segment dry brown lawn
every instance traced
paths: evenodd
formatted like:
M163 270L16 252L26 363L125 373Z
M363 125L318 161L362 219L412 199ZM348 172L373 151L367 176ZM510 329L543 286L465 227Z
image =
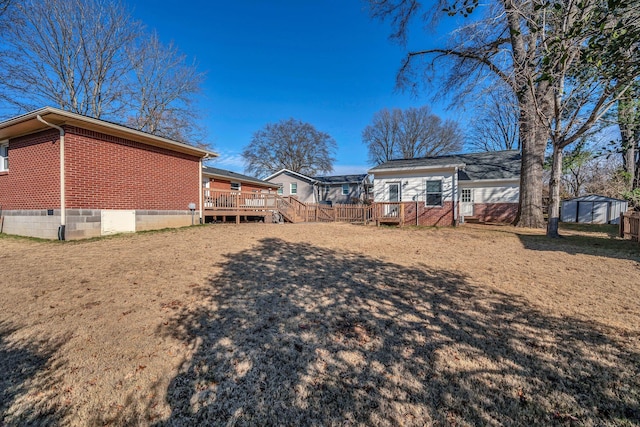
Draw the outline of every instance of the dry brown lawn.
M251 224L206 226L77 242L45 242L1 236L0 242L0 425L351 425L410 426L533 425L640 426L640 245L611 238L605 232L565 231L566 239L549 241L539 231L469 225L453 229L380 228L338 224L267 225Z

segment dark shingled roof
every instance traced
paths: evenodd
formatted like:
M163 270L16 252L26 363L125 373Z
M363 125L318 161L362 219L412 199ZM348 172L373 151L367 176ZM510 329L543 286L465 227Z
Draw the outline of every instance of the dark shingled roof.
M354 174L350 175L344 175L324 176L314 177L312 178L325 184L336 184L355 183L359 183L363 181L367 176L367 174Z
M244 182L248 182L271 188L276 188L277 184L272 183L265 181L260 180L256 178L244 175L234 172L227 170L211 167L203 167L203 173L208 174L219 176L227 178L231 180L236 180Z
M412 159L392 160L381 164L371 169L369 173L383 172L396 169L412 169L435 168L447 166L465 166L459 172L459 180L509 179L515 179L520 177L521 157L519 151L513 150L507 151L500 151L447 155Z

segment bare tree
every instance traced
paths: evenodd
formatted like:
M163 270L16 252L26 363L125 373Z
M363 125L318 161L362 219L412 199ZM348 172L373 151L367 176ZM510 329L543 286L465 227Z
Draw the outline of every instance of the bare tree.
M0 16L5 13L11 3L12 0L0 0Z
M582 138L574 147L563 156L563 166L561 182L561 196L576 197L583 195L588 184L593 178L594 165L600 160L596 158L595 151L586 146L586 138Z
M462 136L457 123L451 120L442 121L437 115L433 114L428 106L424 106L419 108L410 108L403 111L402 118L400 123L401 135L399 141L399 151L403 159L429 156L436 156L461 150L462 146Z
M519 115L519 137L522 154L519 212L516 222L519 226L541 228L545 225L542 209L542 181L545 150L550 131L544 127L539 114L547 114L551 108L551 92L549 82L540 78L538 57L541 33L537 30L544 17L543 1L534 0L495 0L477 10L478 2L471 0L442 0L436 3L432 13L425 13L419 0L369 0L371 15L376 18L391 20L394 30L392 38L402 42L406 41L408 30L413 19L428 19L437 21L443 10L452 15L459 14L467 16L473 12L475 19L469 18L468 23L454 31L448 44L440 48L414 51L408 54L398 74L397 82L399 87L416 89L424 82L430 83L442 66L441 61L448 65L444 81L445 89L459 94L458 100L497 78L510 88L517 100Z
M550 34L543 39L542 77L548 80L553 90L553 110L541 118L549 129L553 150L552 174L550 184L550 203L547 236L558 237L560 193L564 149L587 133L614 106L631 91L640 74L640 14L635 3L624 0L588 4L570 2L548 14L546 23ZM558 39L557 33L573 35Z
M140 36L141 24L132 20L120 4L86 0L55 0L48 2L26 0L17 4L7 12L14 24L7 27L5 56L9 63L3 67L0 82L0 96L7 102L25 110L52 104L69 111L98 118L105 116L117 116L126 112L126 79L131 67L123 47L129 45Z
M462 149L462 134L457 123L451 120L442 121L437 115L433 114L428 106L417 108L410 108L405 110L395 109L391 111L385 109L375 114L371 125L367 126L363 132L363 143L367 145L369 152L369 159L374 165L396 158L406 159L429 156L434 156L454 152Z
M0 49L0 99L22 112L47 105L51 105L76 113L127 124L141 130L165 136L189 135L189 130L196 122L184 112L192 107L190 103L199 88L202 77L173 46L162 46L156 37L145 32L141 23L133 19L122 2L105 0L25 0L11 4L4 17L11 25L5 25L5 39ZM181 127L175 132L177 123Z
M473 20L455 31L448 47L409 52L397 79L401 86L414 86L424 77L433 77L435 61L444 60L450 64L447 88L460 87L460 80L468 82L463 91L463 95L483 86L489 74L498 78L511 89L518 102L519 118L519 136L522 152L522 159L519 213L516 223L520 226L542 228L545 224L542 214L542 170L545 149L550 138L560 156L554 158L550 192L552 205L548 235L557 235L557 193L562 149L573 142L591 128L611 106L612 94L624 93L627 80L640 61L632 56L639 51L632 46L637 39L638 12L632 0L617 0L586 2L572 1L512 0L495 0L481 7L476 0L442 0L436 5L437 15L443 10L451 15L484 14L482 18ZM419 0L369 0L372 15L381 19L390 18L396 29L392 36L401 41L405 40L412 17L423 17ZM581 62L589 65L576 68Z
M327 173L333 170L334 155L337 145L334 139L328 134L318 130L310 124L292 118L275 123L268 124L262 129L254 133L251 142L244 149L242 154L245 161L245 172L262 177L267 176L284 168L310 176L320 173Z
M589 162L586 167L588 176L584 186L585 193L590 194L598 194L615 198L621 198L626 190L626 180L623 175L620 160L614 157L602 156Z
M480 99L478 107L479 115L470 123L470 127L467 138L470 146L477 150L483 151L520 150L519 131L518 123L519 119L519 113L517 101L510 90L505 90L500 88L496 88Z
M194 95L200 91L200 87L205 75L197 71L196 63L189 64L185 55L181 54L173 44L166 46L162 44L155 33L129 50L129 59L133 67L133 74L135 78L135 83L132 87L132 95L131 105L137 109L134 114L129 120L129 124L139 130L185 142L190 141L194 142L201 138L197 133L202 130L194 124Z
M397 151L397 147L400 136L399 123L402 112L398 109L390 110L384 109L375 113L373 119L372 124L367 126L363 131L362 136L363 143L367 145L370 163L375 165L383 163L394 158Z

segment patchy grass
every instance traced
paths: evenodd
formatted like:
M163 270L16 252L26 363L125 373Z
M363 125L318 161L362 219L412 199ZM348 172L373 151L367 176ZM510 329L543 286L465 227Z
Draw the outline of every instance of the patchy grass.
M2 271L0 310L0 371L7 373L0 381L0 425L190 425L539 425L630 426L640 424L640 245L607 237L607 231L564 229L565 239L547 240L541 231L499 227L467 226L458 228L396 229L329 224L253 225L216 225L117 237L71 245L51 245L31 240L4 239L0 248Z
M615 224L591 224L569 223L560 223L560 231L570 231L584 233L589 233L604 234L610 237L614 238L619 235L619 226Z

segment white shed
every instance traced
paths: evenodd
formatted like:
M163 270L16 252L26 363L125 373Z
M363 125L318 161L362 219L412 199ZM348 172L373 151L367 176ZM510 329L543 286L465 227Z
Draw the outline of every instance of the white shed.
M561 214L561 221L566 222L588 223L599 224L619 224L620 214L627 210L628 206L628 202L624 200L598 195L589 195L562 201Z

